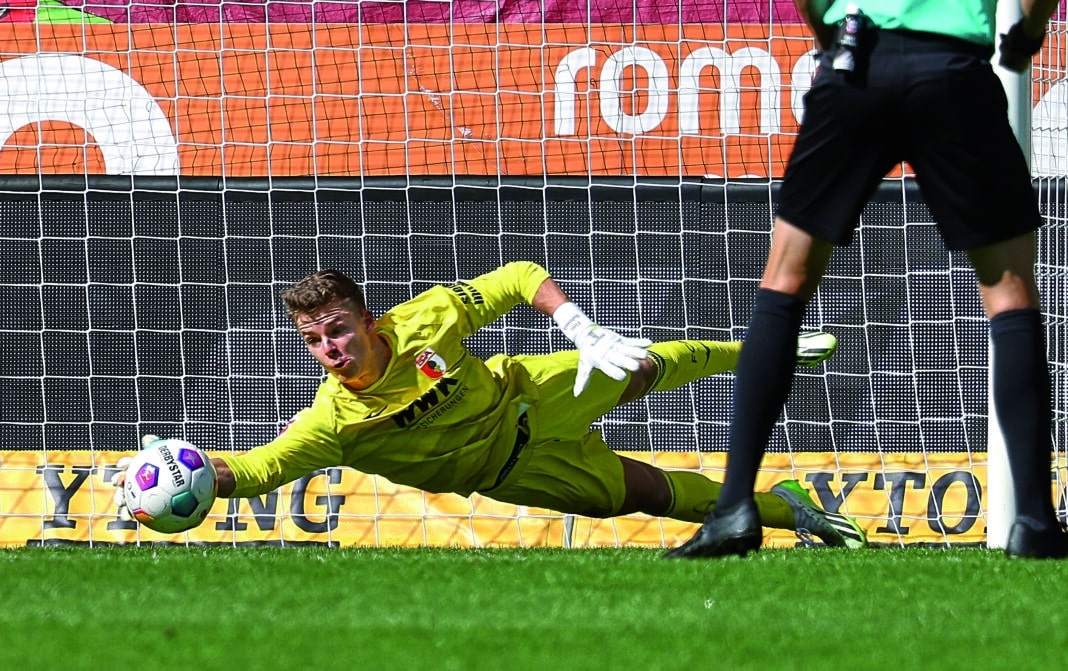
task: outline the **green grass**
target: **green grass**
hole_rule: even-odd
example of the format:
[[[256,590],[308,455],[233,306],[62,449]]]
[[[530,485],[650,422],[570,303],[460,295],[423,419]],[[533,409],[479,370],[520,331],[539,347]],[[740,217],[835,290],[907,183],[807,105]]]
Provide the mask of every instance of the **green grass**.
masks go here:
[[[0,550],[0,669],[203,670],[332,669],[581,670],[872,669],[1063,669],[1068,651],[1068,562],[1009,561],[997,553],[977,549],[767,550],[743,560],[667,561],[651,550],[498,550],[175,547],[55,547]]]

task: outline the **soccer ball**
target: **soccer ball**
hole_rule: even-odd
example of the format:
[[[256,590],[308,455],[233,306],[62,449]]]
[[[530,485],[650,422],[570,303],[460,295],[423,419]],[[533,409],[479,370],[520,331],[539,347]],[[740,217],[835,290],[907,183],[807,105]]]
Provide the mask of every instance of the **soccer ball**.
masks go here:
[[[207,454],[189,442],[178,439],[156,440],[134,456],[127,468],[123,489],[125,504],[135,519],[152,530],[164,533],[176,533],[196,527],[205,519],[216,497],[217,487],[217,475]]]

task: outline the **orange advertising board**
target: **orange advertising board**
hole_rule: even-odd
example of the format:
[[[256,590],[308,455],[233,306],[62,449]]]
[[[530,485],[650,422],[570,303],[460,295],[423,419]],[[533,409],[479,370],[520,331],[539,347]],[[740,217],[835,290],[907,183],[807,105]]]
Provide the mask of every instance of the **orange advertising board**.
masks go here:
[[[781,177],[802,113],[802,100],[816,68],[806,27],[790,24],[705,25],[525,24],[234,24],[2,25],[0,33],[0,173],[84,173],[227,176],[551,175]],[[1064,36],[1053,35],[1045,47],[1047,56],[1063,50]],[[1036,80],[1035,93],[1040,97],[1054,82]]]
[[[719,25],[495,24],[419,25],[189,24],[181,25],[8,25],[0,33],[0,55],[5,97],[14,100],[0,162],[2,173],[131,173],[244,176],[451,174],[492,175],[697,175],[766,176],[781,172],[797,123],[798,100],[790,81],[811,75],[810,41],[803,26],[732,26],[725,37]]]
[[[110,479],[123,452],[49,451],[46,457],[38,452],[0,450],[0,546],[48,543],[87,543],[183,542],[226,544],[331,544],[341,546],[570,547],[633,546],[673,546],[688,539],[697,525],[636,514],[611,519],[569,518],[551,511],[503,504],[478,495],[429,494],[346,468],[320,470],[262,497],[217,501],[205,523],[185,534],[161,535],[118,518]],[[984,543],[986,539],[986,454],[921,454],[799,453],[767,455],[756,487],[764,492],[781,479],[796,478],[826,507],[856,516],[874,544]],[[695,470],[721,482],[726,453],[658,452],[654,454],[627,453],[665,468]],[[793,532],[768,529],[765,542],[775,547],[798,543]],[[1063,507],[1066,491],[1055,491],[1055,502]],[[1063,464],[1059,465],[1057,482],[1065,482]]]

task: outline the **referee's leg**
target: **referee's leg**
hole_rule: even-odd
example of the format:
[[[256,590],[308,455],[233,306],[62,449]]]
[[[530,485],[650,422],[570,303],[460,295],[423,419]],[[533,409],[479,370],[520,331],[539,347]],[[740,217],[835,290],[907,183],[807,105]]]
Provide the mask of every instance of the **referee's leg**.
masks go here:
[[[1031,232],[1012,239],[969,250],[968,255],[976,271],[984,309],[989,319],[992,348],[992,387],[994,406],[1005,441],[1013,484],[1016,513],[1005,550],[1009,557],[1068,558],[1068,537],[1056,517],[1050,482],[1052,403],[1044,324],[1034,274],[1036,234]]]

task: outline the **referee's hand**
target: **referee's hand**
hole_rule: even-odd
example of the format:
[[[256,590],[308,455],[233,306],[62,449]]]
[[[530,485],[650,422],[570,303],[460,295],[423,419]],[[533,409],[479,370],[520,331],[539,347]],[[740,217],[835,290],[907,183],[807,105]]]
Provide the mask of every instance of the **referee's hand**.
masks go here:
[[[1024,20],[1022,19],[1010,27],[1007,33],[1002,34],[999,49],[1000,53],[999,64],[1004,67],[1014,72],[1023,73],[1030,67],[1033,55],[1037,53],[1041,48],[1045,38],[1044,26],[1041,35],[1034,37],[1028,34],[1024,28]]]

